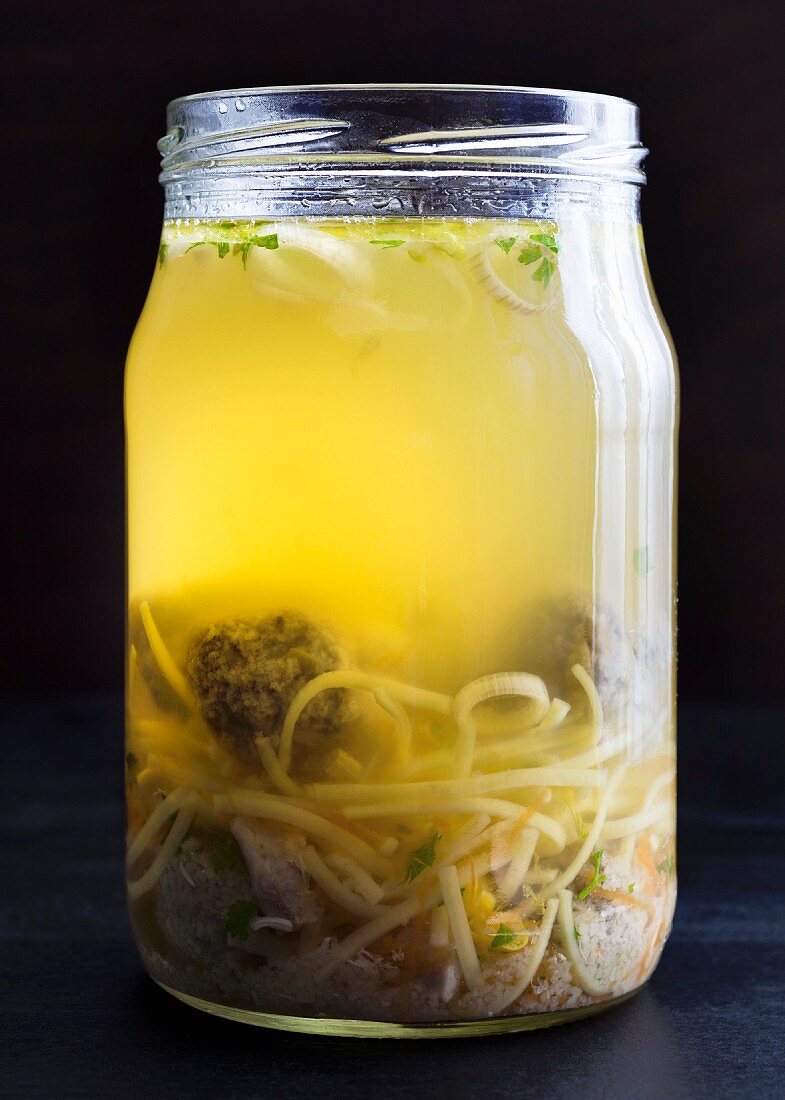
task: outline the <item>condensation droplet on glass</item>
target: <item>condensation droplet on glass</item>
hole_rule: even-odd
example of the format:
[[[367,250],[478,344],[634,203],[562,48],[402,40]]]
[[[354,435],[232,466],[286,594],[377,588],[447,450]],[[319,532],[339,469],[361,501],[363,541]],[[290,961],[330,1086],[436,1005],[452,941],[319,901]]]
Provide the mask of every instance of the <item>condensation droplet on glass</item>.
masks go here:
[[[242,112],[246,109],[246,105],[244,101],[239,98],[235,100],[235,108],[238,112]]]
[[[223,102],[218,102],[218,112],[221,114],[228,114],[228,109],[227,105]]]

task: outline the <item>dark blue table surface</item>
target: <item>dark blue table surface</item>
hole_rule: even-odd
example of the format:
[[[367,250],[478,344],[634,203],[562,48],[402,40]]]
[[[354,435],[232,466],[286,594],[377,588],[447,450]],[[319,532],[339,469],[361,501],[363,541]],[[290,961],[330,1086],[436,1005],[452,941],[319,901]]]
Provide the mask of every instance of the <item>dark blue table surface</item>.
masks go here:
[[[431,1041],[331,1039],[267,1031],[214,1019],[180,1004],[157,989],[143,974],[126,922],[122,877],[121,710],[116,700],[90,699],[0,703],[3,769],[0,781],[0,953],[2,1032],[0,1054],[0,1094],[4,1097],[191,1097],[371,1100],[390,1097],[566,1098],[785,1097],[785,710],[681,708],[679,903],[673,934],[652,982],[629,1003],[590,1020],[541,1032],[487,1038]]]

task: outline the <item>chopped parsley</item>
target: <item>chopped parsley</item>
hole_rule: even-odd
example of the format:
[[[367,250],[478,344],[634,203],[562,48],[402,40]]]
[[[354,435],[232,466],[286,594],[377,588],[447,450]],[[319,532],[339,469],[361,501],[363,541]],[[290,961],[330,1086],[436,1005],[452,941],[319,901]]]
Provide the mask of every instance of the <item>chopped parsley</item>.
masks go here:
[[[633,883],[629,883],[627,888],[628,892],[628,893],[633,894],[635,889],[635,884]]]
[[[245,900],[237,900],[228,908],[225,924],[227,934],[234,939],[243,940],[248,939],[250,932],[250,922],[254,917],[259,915],[259,907],[255,901]]]
[[[516,935],[508,925],[501,923],[498,928],[491,944],[492,949],[504,949],[515,943],[517,939]]]
[[[162,268],[165,262],[168,249],[168,245],[165,241],[161,241],[159,245],[158,254],[158,265],[159,269]]]
[[[551,233],[541,233],[539,234],[532,234],[530,237],[531,240],[546,247],[550,251],[557,255],[559,250],[555,239],[555,235]]]
[[[594,869],[592,877],[585,887],[579,892],[577,896],[580,900],[584,900],[590,894],[606,880],[606,876],[600,872],[600,866],[604,850],[600,849],[593,853],[590,860]]]
[[[517,258],[519,263],[526,265],[538,264],[532,275],[532,279],[542,283],[547,288],[556,270],[556,264],[555,257],[559,251],[554,234],[549,232],[530,234],[527,243],[522,246]]]
[[[547,287],[556,269],[556,264],[551,260],[545,257],[540,264],[532,274],[533,281],[541,281]]]
[[[404,239],[373,239],[368,243],[375,245],[377,245],[383,248],[395,248],[401,246],[405,243]]]
[[[198,241],[189,246],[185,251],[185,255],[193,249],[203,245],[207,245],[216,247],[219,258],[222,259],[230,252],[231,245],[227,242],[221,241],[208,241]]]
[[[515,236],[499,239],[497,238],[495,242],[498,246],[505,254],[509,254],[517,239]]]
[[[581,938],[581,934],[577,926],[574,923],[573,928],[573,932],[576,942],[580,945]]]
[[[527,265],[535,263],[541,258],[541,249],[535,244],[528,244],[522,248],[518,256],[518,262]]]
[[[264,235],[257,235],[250,237],[244,241],[234,245],[233,250],[234,254],[240,254],[242,258],[243,268],[247,267],[248,256],[252,247],[257,247],[272,250],[277,249],[279,245],[278,235],[275,233]]]
[[[436,843],[443,838],[438,832],[434,832],[433,836],[411,854],[405,877],[403,881],[407,883],[411,882],[427,868],[434,864],[436,853]]]
[[[663,860],[656,865],[657,872],[661,874],[673,875],[675,871],[675,863],[673,854],[671,853],[666,856]]]

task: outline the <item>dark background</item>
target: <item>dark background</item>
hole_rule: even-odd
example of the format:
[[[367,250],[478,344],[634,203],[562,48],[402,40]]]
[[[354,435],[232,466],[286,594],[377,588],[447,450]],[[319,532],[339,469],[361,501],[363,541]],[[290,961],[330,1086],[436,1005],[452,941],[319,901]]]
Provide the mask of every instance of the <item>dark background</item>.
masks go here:
[[[13,692],[114,691],[120,686],[123,600],[122,375],[124,353],[151,274],[162,215],[155,142],[164,131],[164,107],[176,95],[215,88],[261,84],[372,80],[515,83],[601,91],[630,97],[641,106],[643,140],[652,150],[643,216],[654,281],[680,353],[683,385],[680,545],[681,695],[736,700],[783,696],[785,432],[785,377],[781,338],[785,298],[779,272],[784,238],[782,46],[777,3],[679,0],[658,3],[494,0],[387,5],[245,4],[187,3],[14,0],[6,5],[2,67],[7,196],[3,208],[4,302],[7,308],[0,439],[7,453],[2,528],[6,582],[0,687]]]

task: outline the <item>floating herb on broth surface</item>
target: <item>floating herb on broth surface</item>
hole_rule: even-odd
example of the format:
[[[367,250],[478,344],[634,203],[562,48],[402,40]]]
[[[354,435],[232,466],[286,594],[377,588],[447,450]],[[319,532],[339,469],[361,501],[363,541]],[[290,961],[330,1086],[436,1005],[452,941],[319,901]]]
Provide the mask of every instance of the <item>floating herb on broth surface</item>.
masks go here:
[[[264,235],[257,235],[250,237],[246,240],[234,245],[232,253],[241,255],[244,269],[247,268],[247,261],[251,248],[256,247],[271,250],[277,249],[279,245],[278,235],[275,233]]]
[[[229,243],[224,241],[197,241],[189,246],[185,251],[186,254],[195,248],[205,245],[215,247],[217,250],[219,258],[222,259],[230,252],[231,247]]]
[[[559,249],[556,243],[555,235],[551,233],[539,233],[530,235],[530,240],[542,245],[554,254],[558,254]]]
[[[368,243],[385,248],[396,248],[401,246],[406,242],[402,239],[373,239]]]
[[[556,270],[555,257],[559,251],[554,233],[538,233],[529,235],[528,241],[521,249],[517,258],[519,263],[526,265],[538,264],[532,274],[532,279],[542,283],[547,288]]]
[[[498,246],[505,254],[509,254],[515,243],[518,237],[512,236],[507,238],[497,239],[495,242]]]

